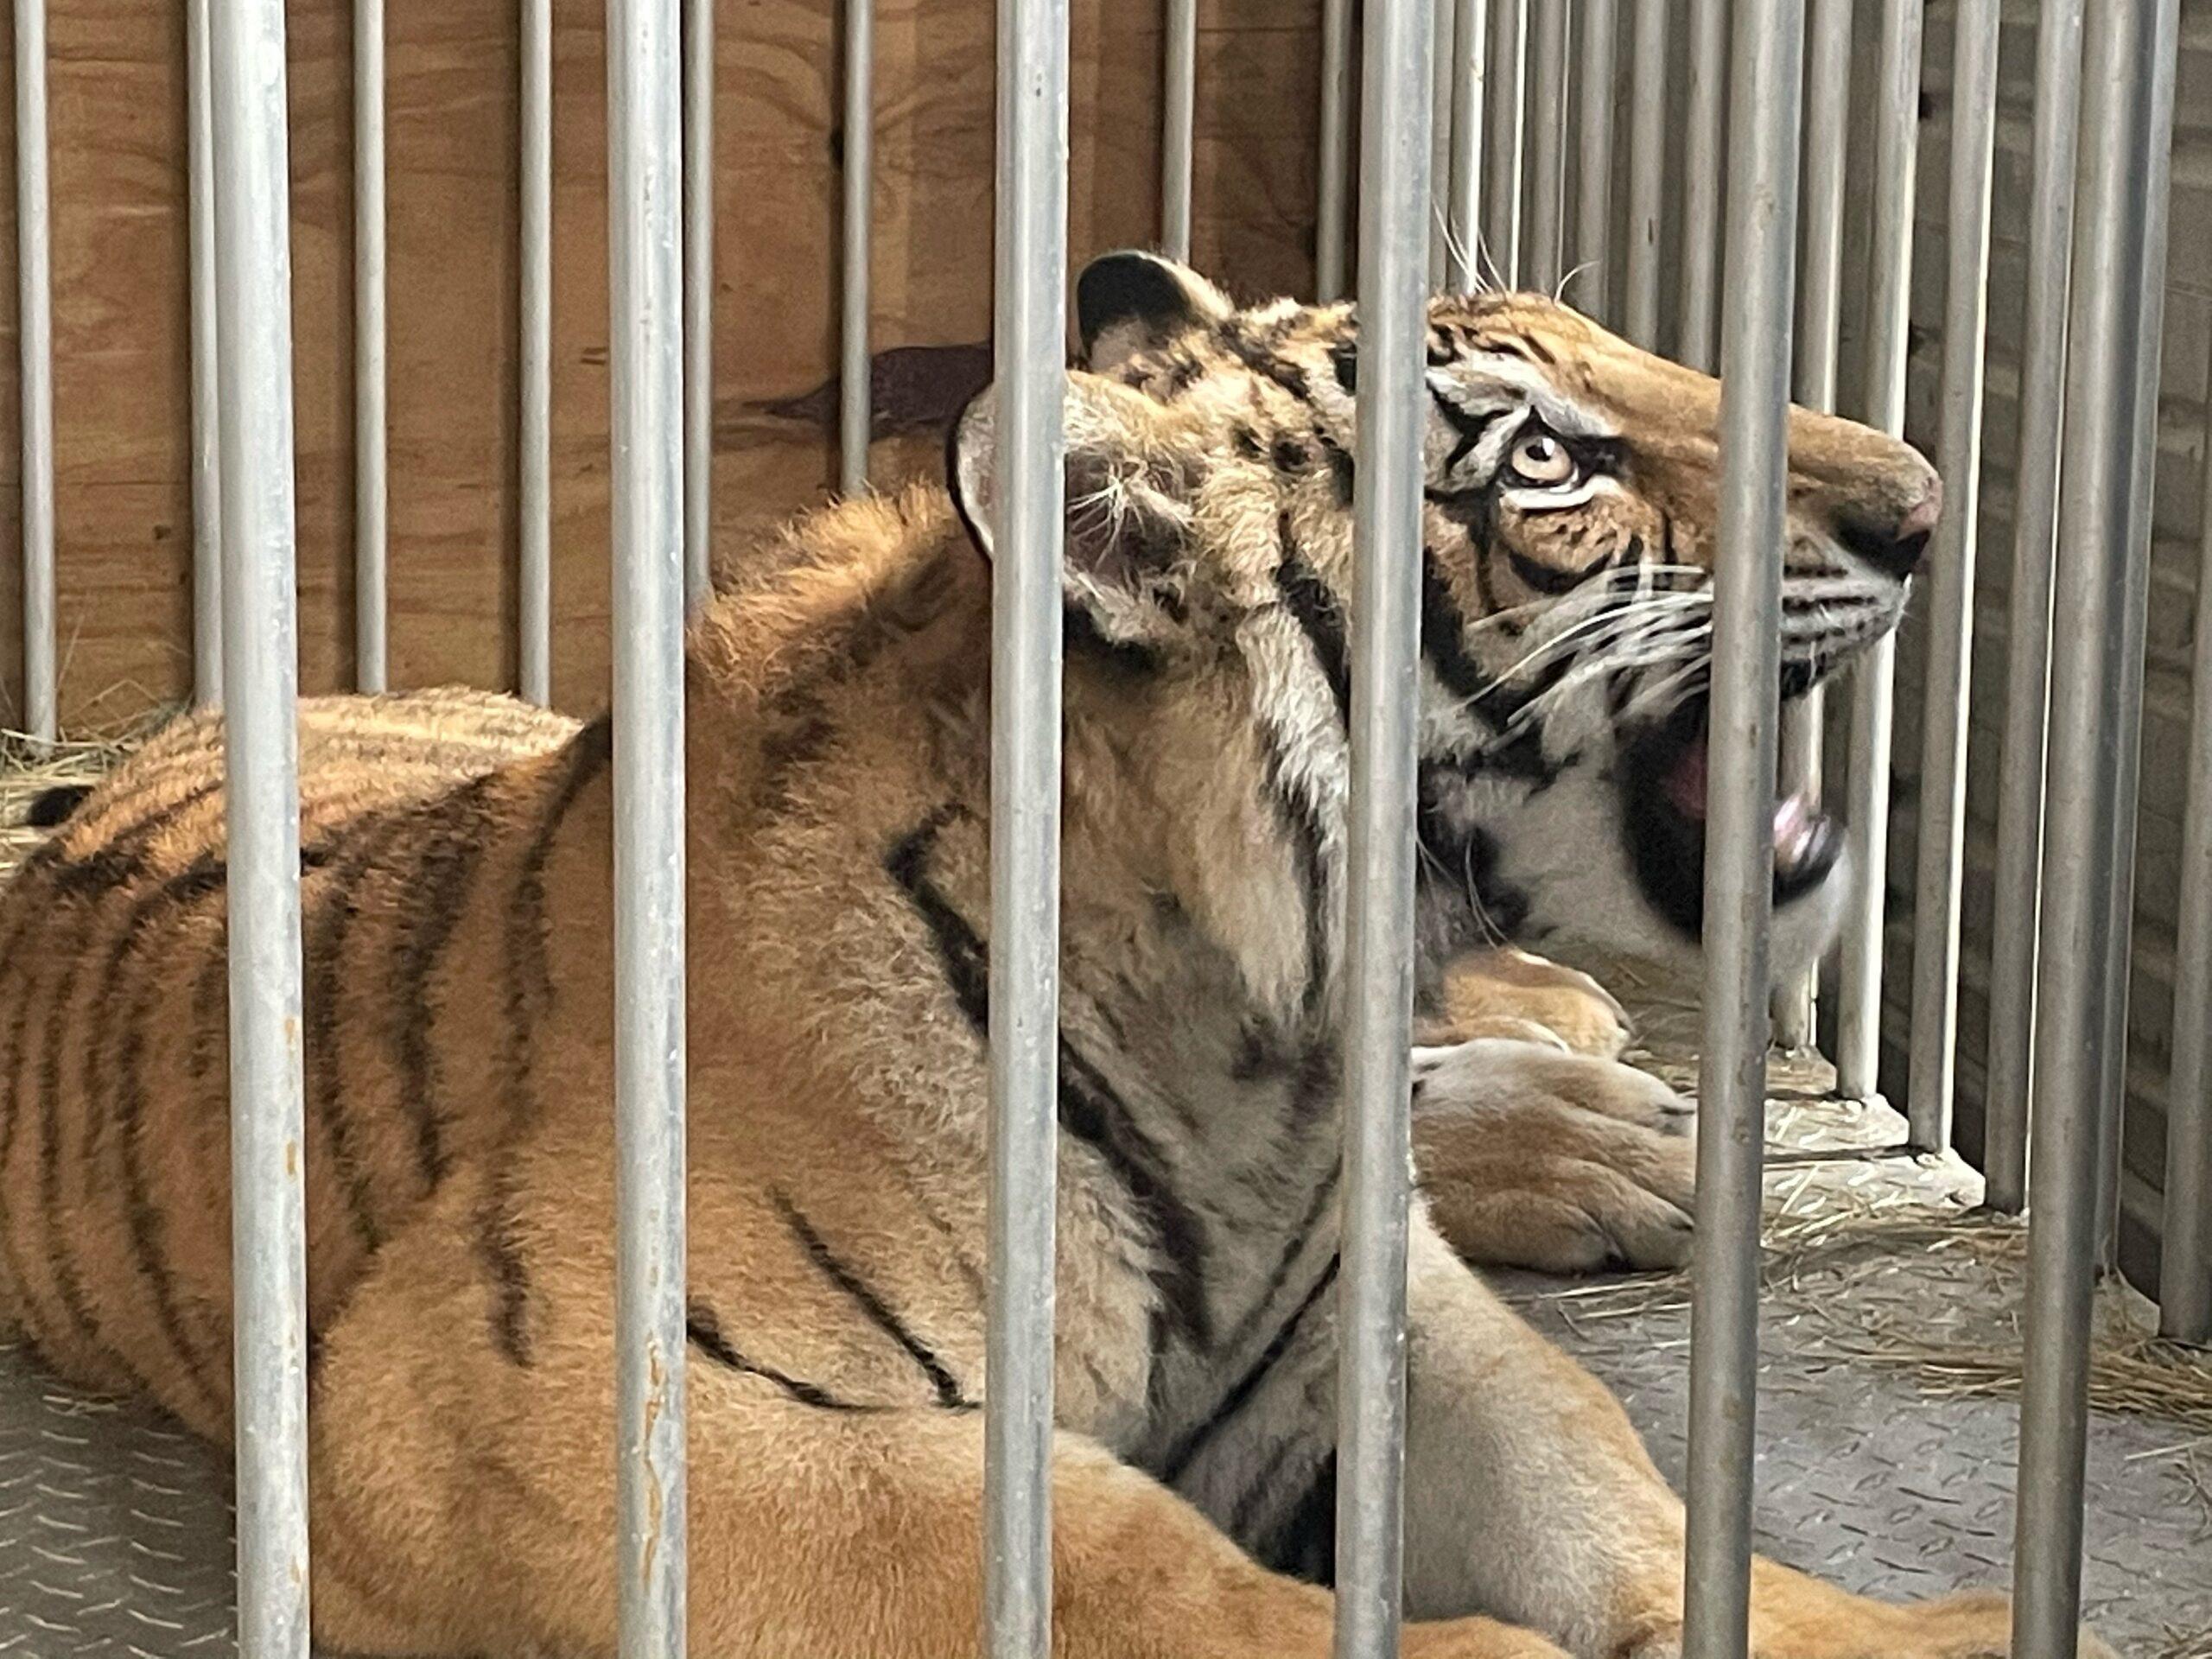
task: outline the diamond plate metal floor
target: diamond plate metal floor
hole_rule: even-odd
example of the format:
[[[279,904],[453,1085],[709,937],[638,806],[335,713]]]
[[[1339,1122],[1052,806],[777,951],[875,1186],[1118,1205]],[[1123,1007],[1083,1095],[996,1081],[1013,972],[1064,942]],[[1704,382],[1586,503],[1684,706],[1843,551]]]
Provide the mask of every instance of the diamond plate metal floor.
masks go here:
[[[1901,1127],[1883,1109],[1785,1103],[1773,1123],[1781,1152],[1770,1179],[1769,1294],[1764,1335],[1758,1524],[1764,1549],[1866,1592],[1903,1598],[2005,1580],[2010,1552],[2015,1408],[2001,1395],[2016,1231],[1961,1216],[1973,1179],[1955,1164],[1878,1155]],[[225,1459],[144,1410],[86,1400],[53,1382],[20,1352],[0,1344],[0,1654],[34,1659],[167,1659],[232,1652],[231,1524]],[[2212,1426],[2139,1409],[2097,1411],[2093,1420],[2086,1592],[2099,1627],[2132,1659],[2212,1659]],[[1681,1476],[1688,1313],[1680,1280],[1550,1281],[1516,1275],[1506,1287],[1535,1319],[1618,1389],[1670,1478]]]

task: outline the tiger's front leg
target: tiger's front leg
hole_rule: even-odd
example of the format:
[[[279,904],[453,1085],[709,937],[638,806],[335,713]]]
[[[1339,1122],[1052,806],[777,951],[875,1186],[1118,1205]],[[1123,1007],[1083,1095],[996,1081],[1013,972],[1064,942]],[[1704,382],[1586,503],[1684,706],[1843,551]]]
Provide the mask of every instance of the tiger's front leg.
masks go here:
[[[1532,1330],[1456,1259],[1433,1230],[1415,1216],[1408,1281],[1408,1430],[1406,1500],[1408,1614],[1426,1618],[1477,1610],[1540,1630],[1586,1659],[1673,1659],[1681,1649],[1684,1516],[1620,1408],[1602,1384]],[[2010,1612],[2004,1597],[1979,1592],[1903,1607],[1859,1598],[1763,1558],[1754,1564],[1751,1617],[1753,1659],[1998,1659],[2009,1649]],[[2110,1649],[2085,1631],[2079,1644],[2082,1659],[2112,1659]]]

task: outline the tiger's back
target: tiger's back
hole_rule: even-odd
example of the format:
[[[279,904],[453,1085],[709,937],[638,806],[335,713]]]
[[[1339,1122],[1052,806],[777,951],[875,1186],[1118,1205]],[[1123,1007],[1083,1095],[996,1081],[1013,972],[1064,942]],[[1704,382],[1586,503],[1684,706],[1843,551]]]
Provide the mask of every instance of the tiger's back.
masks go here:
[[[92,1388],[149,1393],[206,1433],[226,1434],[231,1414],[226,836],[220,716],[198,713],[173,721],[93,788],[0,890],[0,1319],[22,1329],[60,1369]],[[493,1126],[465,1109],[480,1091],[440,1091],[432,1075],[446,1060],[433,1030],[449,1004],[462,1019],[474,1011],[451,995],[461,890],[501,845],[496,825],[533,822],[580,730],[574,721],[489,693],[448,690],[390,696],[308,698],[299,709],[309,1312],[320,1331],[385,1236]]]

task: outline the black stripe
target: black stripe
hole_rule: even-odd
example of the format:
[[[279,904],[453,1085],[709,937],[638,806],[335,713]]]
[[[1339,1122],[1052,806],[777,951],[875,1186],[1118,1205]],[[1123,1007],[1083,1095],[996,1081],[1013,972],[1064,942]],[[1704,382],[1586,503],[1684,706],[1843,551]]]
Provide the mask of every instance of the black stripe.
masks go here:
[[[1434,549],[1424,548],[1421,571],[1421,647],[1424,657],[1446,690],[1491,718],[1486,704],[1498,691],[1497,681],[1467,654],[1465,642],[1465,620],[1457,606]]]
[[[44,912],[35,914],[34,901],[20,894],[16,895],[16,916],[0,955],[0,969],[18,963],[22,964],[13,1016],[8,1021],[4,1048],[0,1052],[0,1086],[5,1090],[5,1113],[0,1113],[0,1192],[4,1187],[17,1124],[24,1115],[26,1090],[21,1071],[22,1048],[37,983],[35,969],[51,961],[44,953],[18,953],[22,939],[35,920],[45,919]],[[16,1217],[0,1209],[0,1244],[10,1279],[29,1295],[29,1282],[16,1246]]]
[[[208,1376],[209,1358],[186,1325],[162,1246],[164,1218],[151,1196],[143,1158],[143,1128],[148,1102],[143,1072],[146,1027],[165,988],[158,974],[145,975],[125,1022],[119,1056],[115,1118],[124,1176],[125,1217],[133,1263],[152,1301],[156,1325],[215,1421],[224,1421],[231,1412],[231,1402]],[[142,901],[123,944],[126,948],[138,924],[158,908],[190,902],[213,890],[195,883],[178,891],[170,884]]]
[[[1063,1128],[1093,1147],[1108,1164],[1155,1236],[1152,1278],[1173,1325],[1201,1351],[1211,1347],[1214,1333],[1205,1294],[1207,1239],[1199,1217],[1176,1195],[1164,1171],[1159,1149],[1135,1122],[1116,1091],[1090,1063],[1063,1040],[1059,1046],[1058,1119]]]
[[[1305,1494],[1277,1528],[1251,1552],[1257,1561],[1272,1570],[1325,1587],[1334,1585],[1336,1530],[1337,1458],[1332,1450],[1323,1462]]]
[[[936,810],[912,831],[895,843],[885,860],[887,872],[912,903],[926,925],[957,1006],[979,1036],[988,1036],[988,956],[974,931],[931,881],[926,869],[937,837],[958,810],[947,805]]]
[[[359,912],[354,893],[364,874],[377,864],[400,829],[410,822],[408,813],[385,815],[333,871],[321,890],[322,909],[310,917],[306,954],[308,975],[304,1017],[311,1099],[346,1198],[353,1232],[364,1249],[372,1252],[382,1244],[382,1230],[376,1218],[377,1198],[344,1107],[347,1080],[340,1051],[340,1019],[346,982],[345,950]]]
[[[1433,550],[1423,549],[1421,637],[1422,654],[1441,684],[1497,734],[1504,733],[1521,719],[1528,701],[1488,673],[1465,650],[1465,622]],[[1545,755],[1540,723],[1533,721],[1462,762],[1464,772],[1498,772],[1548,785],[1555,780],[1560,771]],[[1562,675],[1574,665],[1574,657],[1557,658],[1547,675]],[[1557,679],[1547,677],[1529,695],[1537,695]]]
[[[1205,1239],[1198,1217],[1175,1194],[1157,1148],[1138,1127],[1107,1078],[1063,1038],[1058,1047],[1058,1116],[1062,1128],[1090,1145],[1116,1178],[1154,1237],[1152,1276],[1168,1314],[1189,1339],[1203,1347],[1211,1341],[1211,1326],[1204,1296]],[[958,810],[943,807],[894,845],[886,860],[886,870],[924,920],[956,1002],[980,1038],[988,1039],[988,953],[975,931],[930,879],[926,867],[938,835]]]
[[[1230,1536],[1249,1552],[1257,1541],[1250,1535],[1263,1510],[1268,1507],[1277,1478],[1295,1455],[1310,1448],[1296,1436],[1286,1434],[1276,1441],[1259,1469],[1251,1477],[1230,1509],[1226,1530]]]
[[[955,1379],[935,1353],[908,1328],[857,1273],[836,1256],[810,1224],[783,1192],[773,1195],[779,1211],[813,1264],[842,1290],[868,1319],[891,1338],[910,1357],[931,1383],[939,1406],[954,1409],[971,1408]]]
[[[507,1361],[526,1370],[533,1362],[529,1322],[530,1284],[519,1243],[515,1235],[510,1148],[491,1175],[478,1218],[476,1245],[479,1257],[492,1276],[495,1293],[491,1325],[495,1346]]]
[[[1288,1235],[1267,1283],[1233,1332],[1227,1345],[1234,1351],[1247,1343],[1289,1280],[1290,1273],[1305,1251],[1326,1206],[1335,1198],[1341,1179],[1341,1157],[1332,1160],[1310,1194],[1306,1208],[1297,1227]]]
[[[706,1358],[733,1371],[760,1377],[776,1385],[797,1402],[821,1409],[844,1412],[871,1411],[876,1407],[842,1401],[809,1382],[789,1376],[742,1355],[726,1340],[714,1311],[704,1303],[695,1300],[689,1304],[686,1326],[688,1341]]]
[[[102,1351],[107,1351],[70,1250],[60,1216],[60,1160],[62,1064],[64,1038],[82,962],[81,949],[70,948],[49,1014],[41,1072],[40,1193],[49,1274],[66,1313],[85,1342]]]
[[[503,962],[505,986],[504,1122],[500,1141],[493,1154],[495,1171],[502,1171],[513,1140],[538,1114],[534,1080],[537,1026],[550,1014],[555,996],[549,957],[546,873],[560,830],[582,792],[607,768],[612,752],[611,719],[603,715],[581,729],[567,746],[565,767],[519,863],[506,909]],[[512,1229],[512,1195],[505,1190],[505,1174],[495,1173],[477,1224],[477,1251],[493,1280],[496,1293],[492,1322],[494,1344],[513,1363],[525,1367],[531,1363],[529,1326],[530,1284]]]
[[[1274,1368],[1287,1352],[1306,1315],[1337,1279],[1341,1257],[1334,1252],[1294,1311],[1275,1333],[1254,1363],[1225,1395],[1213,1414],[1185,1435],[1162,1461],[1158,1476],[1164,1484],[1174,1485],[1212,1438],[1250,1402]]]
[[[437,1013],[432,993],[437,967],[461,918],[461,908],[483,854],[487,829],[481,801],[492,773],[465,785],[437,803],[439,818],[417,853],[405,914],[398,920],[393,1037],[403,1108],[412,1116],[418,1168],[427,1192],[441,1186],[448,1167],[439,1104],[441,1088],[434,1033]]]
[[[1584,569],[1567,571],[1556,569],[1525,556],[1510,548],[1505,550],[1509,563],[1516,576],[1525,586],[1548,597],[1556,597],[1571,592],[1604,568],[1600,566]]]
[[[1306,979],[1301,995],[1301,1008],[1310,1016],[1319,1013],[1329,978],[1331,887],[1319,814],[1289,776],[1286,766],[1269,735],[1266,770],[1268,802],[1292,846],[1303,904]]]
[[[568,767],[522,859],[507,909],[508,998],[510,1060],[528,1063],[535,1037],[534,1020],[550,1007],[554,994],[547,954],[545,874],[556,839],[567,816],[586,787],[608,766],[612,751],[611,718],[603,715],[582,729],[568,746]]]
[[[1341,722],[1348,727],[1351,709],[1350,675],[1344,620],[1338,601],[1316,571],[1305,561],[1295,543],[1287,512],[1279,516],[1280,559],[1274,575],[1281,599],[1306,635],[1331,690]]]

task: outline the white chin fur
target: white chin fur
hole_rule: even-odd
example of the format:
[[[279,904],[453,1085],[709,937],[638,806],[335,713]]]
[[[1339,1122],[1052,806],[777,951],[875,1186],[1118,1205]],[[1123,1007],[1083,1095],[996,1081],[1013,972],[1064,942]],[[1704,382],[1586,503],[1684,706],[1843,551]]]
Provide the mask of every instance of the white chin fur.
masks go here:
[[[1604,957],[1631,957],[1693,969],[1702,958],[1698,946],[1658,914],[1646,900],[1630,865],[1619,822],[1618,786],[1593,766],[1572,771],[1513,810],[1509,823],[1497,824],[1499,874],[1527,897],[1530,905],[1521,942],[1538,950],[1571,958],[1584,951]],[[1770,974],[1779,982],[1815,965],[1836,938],[1851,882],[1851,862],[1847,850],[1820,885],[1776,912],[1770,942]]]

